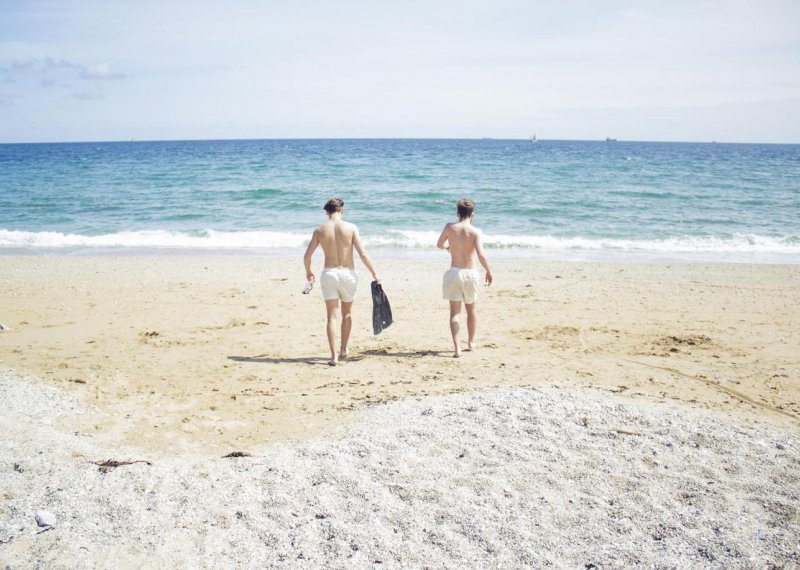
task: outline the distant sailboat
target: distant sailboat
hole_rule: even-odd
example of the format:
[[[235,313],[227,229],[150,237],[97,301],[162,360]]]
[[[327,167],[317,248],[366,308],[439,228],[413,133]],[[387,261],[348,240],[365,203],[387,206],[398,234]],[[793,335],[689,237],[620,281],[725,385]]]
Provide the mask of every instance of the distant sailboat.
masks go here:
[[[530,143],[535,143],[537,142],[537,138],[535,133],[533,134],[532,134],[529,140]]]

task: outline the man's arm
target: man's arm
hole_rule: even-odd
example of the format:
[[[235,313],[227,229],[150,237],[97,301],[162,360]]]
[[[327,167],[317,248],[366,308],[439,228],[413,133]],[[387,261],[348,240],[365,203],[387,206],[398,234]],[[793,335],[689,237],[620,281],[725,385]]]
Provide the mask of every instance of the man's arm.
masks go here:
[[[483,247],[483,242],[482,233],[479,232],[476,238],[476,253],[479,261],[482,266],[486,272],[485,276],[485,280],[488,285],[491,285],[493,278],[491,270],[486,256]]]
[[[442,249],[448,249],[450,248],[446,245],[448,241],[447,231],[449,227],[449,224],[446,224],[438,240],[437,244],[437,248]]]
[[[353,241],[353,245],[357,252],[360,258],[364,264],[371,273],[374,280],[380,283],[380,279],[375,270],[373,266],[369,257],[364,249],[360,239],[359,233],[357,228],[354,228]]]
[[[315,281],[315,276],[311,269],[312,255],[320,243],[318,230],[315,230],[312,235],[310,242],[304,255],[304,262],[306,273],[306,279],[309,281]]]

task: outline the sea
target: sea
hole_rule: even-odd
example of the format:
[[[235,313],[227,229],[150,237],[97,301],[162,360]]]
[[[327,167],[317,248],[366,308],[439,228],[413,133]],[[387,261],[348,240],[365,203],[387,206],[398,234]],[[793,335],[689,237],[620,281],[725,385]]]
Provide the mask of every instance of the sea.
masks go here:
[[[41,254],[72,255],[209,252],[266,255],[301,254],[314,228],[326,219],[322,206],[332,196],[345,201],[345,219],[357,224],[368,252],[374,256],[436,256],[435,242],[445,223],[456,219],[456,200],[466,196],[476,201],[474,224],[482,229],[489,256],[563,260],[658,260],[800,264],[800,145],[636,142],[621,141],[374,139],[279,140],[139,141],[82,143],[0,144],[0,255]]]

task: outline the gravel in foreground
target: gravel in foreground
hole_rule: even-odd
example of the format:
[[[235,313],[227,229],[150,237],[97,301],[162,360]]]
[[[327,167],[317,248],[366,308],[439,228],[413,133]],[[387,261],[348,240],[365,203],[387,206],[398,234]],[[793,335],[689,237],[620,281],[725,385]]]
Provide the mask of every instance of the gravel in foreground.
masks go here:
[[[95,568],[187,567],[198,568],[399,568],[528,567],[583,568],[759,568],[800,566],[798,499],[800,489],[799,433],[743,427],[721,416],[624,400],[590,392],[522,389],[402,401],[371,409],[343,438],[263,446],[247,457],[155,456],[144,450],[114,448],[113,443],[69,432],[60,427],[80,408],[57,391],[0,374],[0,433],[0,568]],[[108,459],[148,461],[103,468],[94,462]]]

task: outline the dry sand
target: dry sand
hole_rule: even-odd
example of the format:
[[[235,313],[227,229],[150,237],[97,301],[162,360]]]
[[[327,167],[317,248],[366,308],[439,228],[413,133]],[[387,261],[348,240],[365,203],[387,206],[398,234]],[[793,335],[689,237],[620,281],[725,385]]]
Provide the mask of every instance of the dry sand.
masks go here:
[[[495,285],[480,292],[479,350],[453,360],[440,282],[445,260],[376,260],[397,322],[380,336],[372,336],[367,276],[364,272],[348,363],[328,368],[323,306],[318,289],[303,297],[304,278],[300,259],[168,255],[135,257],[0,257],[0,321],[13,329],[0,333],[0,362],[7,410],[0,427],[9,435],[0,450],[0,472],[5,481],[0,512],[0,562],[51,567],[110,566],[116,557],[125,565],[232,566],[265,565],[398,566],[555,566],[756,567],[798,564],[798,427],[800,423],[800,267],[775,265],[629,264],[495,261]],[[51,509],[65,525],[33,537],[33,511]],[[102,473],[88,459],[151,460]],[[250,451],[255,457],[223,460],[219,456],[234,450]]]
[[[377,261],[397,322],[380,336],[372,336],[368,275],[362,271],[361,299],[355,305],[350,361],[335,369],[328,368],[324,307],[318,290],[303,296],[304,276],[300,259],[154,256],[137,258],[0,258],[0,320],[14,329],[0,334],[0,366],[63,388],[69,394],[101,410],[79,427],[84,433],[113,433],[118,441],[171,451],[219,449],[328,433],[332,427],[351,421],[363,408],[395,399],[490,388],[533,385],[586,386],[654,401],[678,400],[692,407],[722,409],[738,417],[779,425],[796,425],[800,414],[800,267],[794,266],[744,265],[670,265],[495,262],[496,284],[483,290],[479,305],[479,351],[454,361],[449,337],[447,303],[439,298],[444,260]]]

